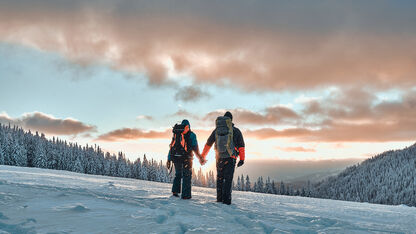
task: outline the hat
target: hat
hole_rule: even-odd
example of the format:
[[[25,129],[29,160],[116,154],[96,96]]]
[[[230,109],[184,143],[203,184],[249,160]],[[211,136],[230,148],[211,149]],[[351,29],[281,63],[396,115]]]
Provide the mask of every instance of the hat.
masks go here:
[[[233,117],[232,114],[230,114],[232,113],[228,111],[223,115],[227,117],[229,117],[232,121]]]

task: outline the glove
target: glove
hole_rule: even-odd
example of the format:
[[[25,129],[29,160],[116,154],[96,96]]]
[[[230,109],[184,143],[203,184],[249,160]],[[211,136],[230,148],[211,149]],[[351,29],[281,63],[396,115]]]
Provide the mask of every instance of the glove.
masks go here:
[[[166,166],[168,170],[170,169],[171,165],[171,161],[167,161],[167,162]]]
[[[244,160],[240,160],[237,165],[237,167],[239,167],[243,165],[244,164]]]
[[[208,161],[206,160],[202,158],[199,160],[201,165],[203,165]]]

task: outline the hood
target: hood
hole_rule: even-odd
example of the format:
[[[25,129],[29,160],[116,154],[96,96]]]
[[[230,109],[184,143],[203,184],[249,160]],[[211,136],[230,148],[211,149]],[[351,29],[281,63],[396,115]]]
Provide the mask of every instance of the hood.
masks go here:
[[[189,127],[189,131],[191,128],[189,121],[186,119],[184,119],[181,124],[186,125],[190,126]]]

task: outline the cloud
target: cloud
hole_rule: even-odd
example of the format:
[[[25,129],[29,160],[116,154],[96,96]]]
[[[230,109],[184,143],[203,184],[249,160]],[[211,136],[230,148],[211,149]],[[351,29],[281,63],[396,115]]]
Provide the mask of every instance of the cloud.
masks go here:
[[[15,1],[4,0],[0,8],[0,41],[25,45],[46,51],[57,52],[79,64],[104,63],[114,68],[132,72],[145,72],[149,77],[149,83],[155,85],[172,82],[169,76],[170,70],[191,76],[195,84],[207,83],[251,90],[271,90],[306,89],[350,85],[367,85],[379,88],[404,87],[415,85],[416,31],[414,25],[416,4],[410,1],[400,4],[389,1],[346,2],[334,1],[290,1],[286,2],[264,1],[253,4],[251,0],[221,2],[211,1],[186,2],[182,1],[137,1],[133,0],[113,1],[92,0],[87,2],[78,0],[70,1],[30,0]]]
[[[123,129],[118,129],[101,135],[95,140],[100,141],[121,141],[130,140],[147,139],[168,138],[170,138],[171,134],[172,133],[168,130],[160,132],[161,131],[146,131],[141,129],[133,128],[121,128]]]
[[[409,90],[403,94],[399,100],[392,101],[388,100],[379,100],[371,91],[360,88],[353,89],[339,90],[332,93],[326,98],[319,100],[313,100],[306,104],[303,113],[304,117],[300,123],[294,127],[282,129],[268,128],[260,128],[253,130],[246,130],[246,134],[250,137],[261,139],[280,138],[278,137],[291,138],[296,141],[331,142],[377,142],[400,141],[416,141],[416,91]]]
[[[270,124],[275,125],[281,125],[285,124],[294,123],[302,118],[295,111],[287,107],[280,106],[266,107],[262,112],[257,112],[245,109],[238,108],[238,109],[229,110],[233,115],[233,122],[244,125],[266,125]],[[217,110],[212,112],[207,113],[202,119],[207,121],[211,121],[215,120],[219,116],[223,116],[226,110]]]
[[[74,135],[82,133],[92,132],[96,131],[96,127],[92,125],[86,124],[72,118],[58,119],[51,115],[45,114],[41,112],[37,112],[27,113],[23,114],[20,118],[13,118],[7,115],[8,114],[4,112],[0,114],[0,123],[4,124],[8,124],[15,125],[34,131],[38,131],[51,134],[62,135]]]
[[[184,109],[179,109],[179,110],[172,114],[168,115],[168,117],[178,117],[182,119],[187,119],[191,121],[191,120],[195,120],[197,121],[202,119],[196,114],[190,112]]]
[[[140,115],[136,117],[136,120],[153,120],[154,118],[152,116],[144,115]]]
[[[175,99],[180,101],[189,102],[195,102],[201,99],[206,97],[210,97],[210,94],[202,90],[201,88],[193,86],[189,86],[181,88],[180,88],[175,95]]]
[[[300,146],[298,147],[275,147],[279,150],[281,150],[287,152],[316,152],[316,150],[315,149],[305,148]]]
[[[135,128],[120,128],[122,129],[117,129],[104,134],[99,135],[95,140],[98,141],[105,141],[109,142],[126,141],[132,140],[149,139],[171,139],[172,135],[172,128],[168,128],[165,130],[146,130]],[[204,139],[204,140],[208,138],[212,131],[213,130],[197,129],[191,129],[197,136],[198,140]]]
[[[245,135],[249,137],[260,139],[266,139],[282,137],[283,138],[301,138],[307,136],[312,136],[315,131],[304,128],[290,128],[282,130],[278,130],[271,128],[259,128],[261,129],[249,130],[244,131]]]
[[[245,138],[253,138],[261,140],[279,138],[288,138],[296,142],[377,142],[416,141],[416,90],[410,89],[402,93],[398,99],[381,99],[371,90],[362,87],[338,89],[331,92],[324,98],[305,100],[304,106],[297,111],[287,107],[279,106],[266,107],[260,112],[243,109],[231,109],[234,118],[233,122],[241,129]],[[99,136],[100,140],[136,139],[145,138],[170,138],[170,129],[160,132],[156,131],[146,131],[138,129],[121,129]],[[197,129],[205,122],[214,121],[216,117],[224,115],[225,110],[217,110],[201,116],[192,115],[188,112],[182,109],[170,116],[184,116],[196,120],[193,130],[200,136],[207,138],[213,129]],[[311,149],[295,148],[288,147],[280,150],[311,152]]]

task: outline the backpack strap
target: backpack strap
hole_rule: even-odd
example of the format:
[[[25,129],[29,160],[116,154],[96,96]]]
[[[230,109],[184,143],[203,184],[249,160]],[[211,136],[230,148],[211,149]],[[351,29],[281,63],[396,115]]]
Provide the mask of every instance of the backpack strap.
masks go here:
[[[226,122],[229,129],[229,132],[227,142],[227,150],[231,158],[233,155],[233,149],[231,149],[231,143],[233,140],[233,129],[231,119],[227,120]]]

